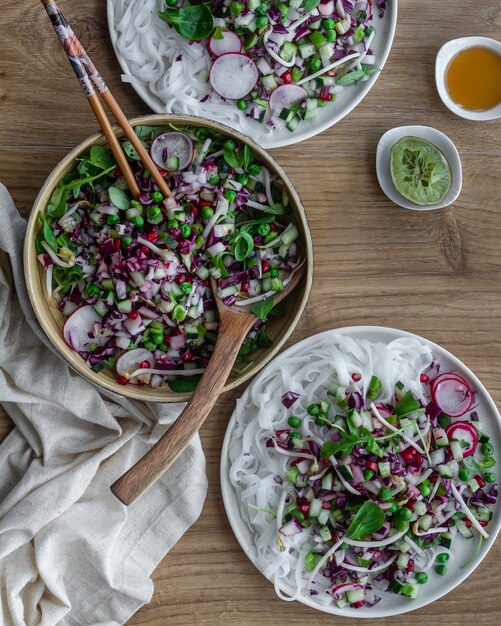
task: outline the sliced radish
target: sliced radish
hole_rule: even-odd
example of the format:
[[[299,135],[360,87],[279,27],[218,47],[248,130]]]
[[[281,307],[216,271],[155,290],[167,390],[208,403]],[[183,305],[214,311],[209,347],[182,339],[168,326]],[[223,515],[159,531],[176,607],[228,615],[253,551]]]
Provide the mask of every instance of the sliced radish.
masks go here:
[[[306,98],[308,94],[305,88],[291,83],[278,86],[271,94],[269,101],[270,108],[275,111],[280,111],[284,108],[290,108],[291,106],[300,102]]]
[[[117,359],[115,367],[118,375],[128,377],[131,373],[140,368],[140,364],[146,360],[151,368],[155,361],[153,353],[143,348],[139,348],[125,352]],[[130,378],[130,384],[137,384],[140,380],[141,376]],[[149,381],[149,374],[147,382]]]
[[[456,379],[468,386],[468,384],[462,377],[457,374],[453,372],[449,372],[447,373],[443,373],[439,375],[432,380],[430,384],[431,386],[431,391],[433,391],[434,387],[443,380],[448,379]]]
[[[462,449],[463,457],[471,456],[476,450],[478,443],[478,432],[474,425],[468,422],[459,421],[449,426],[446,431],[449,441],[452,439],[456,439],[461,442],[463,441],[467,443],[468,447]]]
[[[178,159],[177,169],[180,170],[187,168],[192,162],[194,152],[192,139],[185,133],[177,131],[171,131],[160,134],[153,142],[150,149],[151,157],[158,167],[165,169],[170,169],[168,166],[172,161]]]
[[[381,404],[375,404],[376,407],[379,412],[384,418],[392,416],[392,412]]]
[[[68,345],[78,352],[83,352],[87,350],[90,344],[97,340],[93,337],[88,336],[93,335],[95,324],[101,321],[100,316],[96,313],[91,305],[86,305],[77,309],[68,317],[63,326],[63,336]]]
[[[255,63],[251,58],[244,54],[232,52],[220,55],[214,62],[211,67],[209,78],[212,88],[222,97],[227,99],[236,100],[242,98],[252,91],[256,84],[258,79],[259,73]]]
[[[210,53],[217,57],[227,53],[240,53],[242,49],[242,42],[235,32],[226,29],[221,31],[222,39],[217,39],[212,36],[209,41],[208,46]]]
[[[473,393],[467,383],[459,377],[453,377],[443,378],[433,386],[432,393],[432,399],[442,411],[444,413],[452,417],[458,417],[463,415],[468,411],[472,404],[473,400]]]

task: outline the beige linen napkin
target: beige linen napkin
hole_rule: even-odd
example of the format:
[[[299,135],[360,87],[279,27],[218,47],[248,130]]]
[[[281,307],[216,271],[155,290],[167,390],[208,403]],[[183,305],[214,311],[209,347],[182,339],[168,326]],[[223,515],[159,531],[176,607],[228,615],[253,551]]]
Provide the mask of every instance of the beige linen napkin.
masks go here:
[[[5,188],[0,184],[0,361],[0,402],[16,425],[0,447],[0,625],[82,626],[122,624],[143,604],[150,600],[154,586],[149,576],[157,564],[200,514],[206,494],[205,460],[198,436],[164,477],[143,497],[128,509],[110,493],[109,485],[151,446],[181,411],[183,404],[150,405],[130,401],[97,388],[70,369],[55,352],[36,323],[27,295],[23,277],[22,250],[25,226]]]

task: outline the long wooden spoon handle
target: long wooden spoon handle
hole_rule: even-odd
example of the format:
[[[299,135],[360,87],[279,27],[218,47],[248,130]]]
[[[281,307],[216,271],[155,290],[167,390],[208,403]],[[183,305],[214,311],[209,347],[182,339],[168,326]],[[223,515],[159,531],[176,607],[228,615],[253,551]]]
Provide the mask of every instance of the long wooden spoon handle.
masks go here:
[[[253,316],[245,315],[240,316],[232,315],[228,322],[222,317],[220,321],[220,328],[217,343],[205,372],[195,391],[181,414],[170,428],[146,454],[111,486],[111,490],[118,499],[126,505],[130,505],[146,491],[174,462],[186,447],[205,421],[216,401],[229,375],[243,340],[256,320]]]

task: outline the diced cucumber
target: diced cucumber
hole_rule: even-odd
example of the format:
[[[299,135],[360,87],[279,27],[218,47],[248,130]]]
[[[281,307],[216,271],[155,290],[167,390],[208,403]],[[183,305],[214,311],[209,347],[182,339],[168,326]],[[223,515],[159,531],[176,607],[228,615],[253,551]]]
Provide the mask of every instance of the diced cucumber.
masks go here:
[[[391,472],[391,467],[390,462],[379,462],[378,465],[380,476],[383,478],[390,476]]]
[[[321,24],[321,19],[320,19],[313,22],[308,25],[309,30],[310,29],[317,30],[320,28]]]
[[[347,419],[350,421],[354,428],[359,428],[363,426],[364,424],[363,419],[361,415],[357,410],[353,409],[354,410],[351,410]]]
[[[458,530],[462,536],[468,539],[473,537],[473,533],[463,520],[459,519],[456,523]]]
[[[401,553],[397,559],[396,563],[398,568],[402,570],[407,568],[409,561],[409,555],[405,553]]]
[[[339,473],[344,479],[349,481],[353,479],[353,475],[351,469],[348,465],[339,465],[338,464],[337,469]]]
[[[336,606],[337,604],[338,608],[343,608],[347,606],[348,605],[348,601],[343,597],[336,601]]]
[[[315,110],[318,108],[318,102],[316,98],[307,98],[306,101],[306,111],[310,111]]]
[[[287,62],[291,61],[295,55],[297,51],[297,47],[294,43],[290,42],[285,42],[281,48],[280,55],[283,60]]]
[[[391,591],[396,594],[400,594],[402,591],[404,586],[401,582],[396,579],[393,579],[390,584],[389,587],[390,591]]]
[[[472,493],[474,493],[480,489],[480,486],[478,482],[475,478],[471,478],[467,483]]]
[[[361,415],[363,422],[363,427],[367,429],[371,433],[374,429],[372,420],[372,416],[370,412],[370,411],[361,411]]]
[[[300,473],[298,468],[296,467],[298,466],[294,466],[289,469],[287,473],[287,481],[293,484],[296,484],[296,481]]]
[[[405,390],[404,384],[400,381],[398,381],[395,386],[395,396],[398,401],[401,400],[405,393],[404,388]]]
[[[261,3],[261,0],[248,0],[247,3],[247,8],[252,11],[253,11],[259,7]]]
[[[309,517],[318,517],[320,513],[322,510],[322,501],[318,499],[314,498],[311,502],[310,504],[309,511],[308,513]]]
[[[488,443],[489,441],[489,436],[488,436],[484,433],[480,433],[479,431],[478,438],[479,443]]]
[[[427,510],[426,504],[423,502],[419,501],[415,503],[414,508],[415,513],[419,516],[421,516],[425,514]]]
[[[233,285],[230,285],[218,291],[218,293],[219,297],[223,299],[236,294],[238,291],[237,287]]]
[[[333,480],[333,474],[330,472],[328,472],[322,477],[321,481],[322,489],[328,490],[332,490]]]
[[[358,589],[351,590],[346,592],[346,597],[349,603],[352,604],[357,603],[355,602],[363,601],[364,597],[364,589],[362,588],[356,588]]]
[[[457,461],[462,461],[463,459],[463,450],[461,444],[461,442],[457,439],[451,439],[450,442],[450,446],[453,456],[453,458]]]
[[[294,115],[294,116],[286,125],[286,126],[290,132],[294,131],[298,125],[301,120],[301,119],[298,115]]]
[[[314,110],[306,110],[303,116],[303,119],[312,121],[316,120],[317,116],[317,109],[312,109]]]
[[[320,84],[322,86],[331,86],[335,84],[335,78],[331,76],[327,76],[323,75],[324,76],[320,76],[316,79]]]
[[[418,595],[420,590],[420,586],[417,584],[405,583],[401,592],[403,596],[404,595],[412,599],[415,599]]]
[[[438,470],[441,476],[448,478],[452,478],[452,473],[448,465],[442,464],[438,466]]]
[[[433,519],[431,515],[425,515],[420,519],[419,524],[420,528],[425,531],[425,532],[429,530],[433,522]]]
[[[318,531],[320,535],[324,541],[329,541],[332,536],[330,530],[325,526],[329,520],[329,509],[322,509],[317,518],[319,523],[324,526]]]
[[[285,107],[280,111],[279,116],[279,118],[284,121],[290,121],[291,118],[293,114],[290,109],[289,109]]]
[[[108,311],[108,307],[107,306],[103,300],[98,300],[93,306],[94,311],[101,317],[103,317],[106,313]]]
[[[294,225],[290,226],[287,231],[283,233],[282,240],[283,244],[288,245],[292,243],[299,237],[299,233],[297,227]],[[328,410],[328,406],[327,404],[327,408]]]
[[[124,299],[126,300],[119,301],[117,302],[117,306],[120,312],[123,313],[127,313],[131,312],[132,308],[132,304],[130,299]]]
[[[333,56],[334,52],[334,45],[331,43],[324,43],[319,49],[319,53],[322,60],[324,60],[324,61],[329,59]]]
[[[206,266],[201,266],[195,270],[195,273],[203,280],[207,279],[209,276],[209,271]]]
[[[440,539],[440,544],[441,546],[446,548],[450,548],[452,543],[452,534],[449,532],[445,532],[441,534]]]
[[[198,333],[197,326],[193,324],[185,324],[185,331],[187,338],[192,339],[197,339],[198,337]]]
[[[487,521],[487,522],[491,520],[493,515],[493,512],[488,509],[484,507],[477,507],[476,511],[474,513],[475,517],[480,521]]]
[[[308,58],[315,54],[316,50],[316,49],[315,45],[311,43],[306,43],[308,44],[303,44],[299,46],[299,52],[300,56],[304,59]]]
[[[275,89],[277,86],[276,80],[274,75],[270,74],[271,75],[262,76],[261,78],[261,82],[263,86],[267,91],[271,91]]]

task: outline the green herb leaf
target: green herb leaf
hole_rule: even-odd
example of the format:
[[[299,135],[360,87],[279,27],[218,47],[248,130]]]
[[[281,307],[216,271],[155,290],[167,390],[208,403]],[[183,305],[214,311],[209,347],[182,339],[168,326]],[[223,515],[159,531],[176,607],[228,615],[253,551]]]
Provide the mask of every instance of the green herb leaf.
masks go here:
[[[147,140],[151,138],[152,134],[152,132],[156,131],[156,128],[154,127],[143,125],[138,125],[134,127],[134,130],[139,139],[143,140]]]
[[[190,377],[180,376],[175,378],[167,382],[169,386],[174,392],[185,393],[190,392],[195,390],[202,376],[201,374],[197,374],[199,375],[189,376]]]
[[[235,259],[240,262],[244,260],[249,256],[252,251],[254,247],[254,242],[252,237],[247,233],[243,232],[239,232],[235,238],[233,247]]]
[[[56,239],[52,228],[42,213],[39,213],[39,217],[43,224],[43,238],[53,251],[57,253],[58,247]]]
[[[90,150],[89,159],[90,163],[101,170],[106,170],[115,165],[115,160],[111,153],[104,146],[98,145],[93,145]]]
[[[220,26],[217,26],[212,35],[212,38],[216,40],[221,40],[224,38],[222,32],[222,30]]]
[[[224,151],[223,155],[224,159],[229,166],[235,168],[239,168],[243,165],[239,157],[241,153],[237,153],[233,150],[227,149],[229,148],[224,147]]]
[[[185,6],[175,10],[170,10],[163,12],[159,12],[159,16],[170,25],[183,37],[189,40],[198,40],[208,38],[211,34],[214,28],[214,20],[211,10],[204,4],[196,4],[198,5]]]
[[[336,85],[345,86],[349,86],[354,84],[366,76],[370,76],[372,74],[381,71],[377,68],[375,68],[364,65],[362,65],[362,68],[358,70],[354,70],[343,75],[336,79]]]
[[[126,155],[130,160],[141,160],[141,158],[134,147],[130,141],[127,140],[121,143],[122,149]]]
[[[407,391],[406,393],[397,404],[393,412],[394,415],[401,416],[405,414],[410,413],[420,408],[420,404],[414,397],[410,391]]]
[[[274,300],[273,296],[258,302],[254,303],[251,307],[251,312],[260,320],[265,321],[268,315],[274,307]]]
[[[305,14],[310,12],[317,8],[317,7],[320,3],[320,0],[305,0],[305,1],[303,5]]]
[[[72,190],[83,185],[92,183],[93,181],[98,179],[108,174],[116,168],[115,164],[108,169],[100,172],[94,176],[90,176],[85,178],[79,178],[63,185],[64,190]]]
[[[83,273],[81,268],[78,264],[70,268],[64,268],[58,265],[55,265],[53,271],[53,278],[57,284],[66,287],[71,286],[78,283],[83,277]]]
[[[111,186],[108,190],[111,202],[121,210],[126,210],[130,208],[131,202],[128,196],[122,190],[115,186]]]
[[[381,529],[384,523],[385,519],[384,513],[378,505],[373,502],[369,501],[363,504],[357,512],[353,520],[348,529],[347,534],[348,537],[355,540],[360,540],[365,536],[375,532]]]
[[[264,210],[264,212],[274,215],[280,215],[285,214],[285,210],[283,205],[280,203],[276,203],[271,205]]]
[[[244,143],[243,154],[243,166],[246,171],[247,171],[253,159],[252,153],[248,145]]]
[[[66,206],[66,202],[69,196],[69,192],[66,191],[63,186],[58,186],[53,192],[47,206],[47,214],[56,219],[60,218],[64,214]]]

